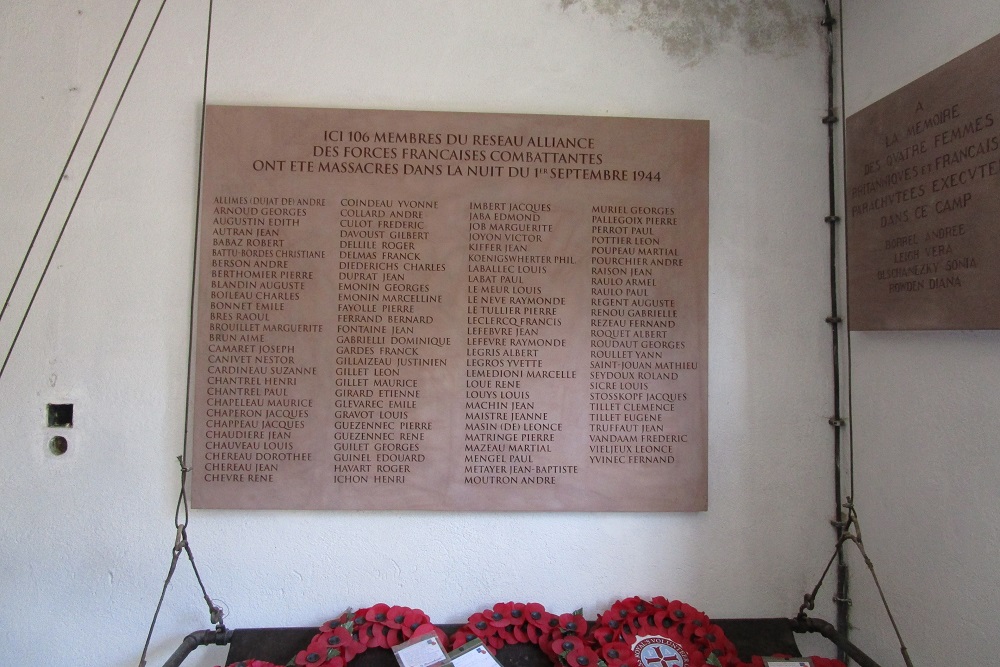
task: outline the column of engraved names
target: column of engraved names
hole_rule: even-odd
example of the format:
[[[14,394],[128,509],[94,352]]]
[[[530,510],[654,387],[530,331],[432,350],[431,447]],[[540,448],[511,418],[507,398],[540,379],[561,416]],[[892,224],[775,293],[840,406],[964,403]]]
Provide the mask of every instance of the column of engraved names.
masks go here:
[[[342,484],[402,485],[427,462],[426,435],[433,430],[433,421],[415,417],[425,393],[423,369],[447,366],[447,351],[452,338],[436,334],[435,315],[440,313],[442,297],[431,285],[431,278],[446,271],[446,264],[430,256],[434,241],[429,223],[438,208],[437,200],[408,200],[346,197],[340,201],[337,312],[336,384],[334,406],[333,481]]]
[[[558,463],[558,439],[564,427],[558,416],[550,414],[541,400],[551,382],[566,382],[576,378],[576,371],[559,368],[545,357],[548,350],[565,350],[566,340],[562,335],[565,299],[546,277],[558,265],[576,263],[574,257],[544,254],[544,247],[554,234],[553,225],[547,221],[552,205],[543,202],[475,201],[469,203],[465,413],[464,432],[464,483],[478,485],[555,485],[559,475],[577,474],[577,466]]]
[[[237,193],[214,197],[209,226],[210,243],[209,282],[209,341],[206,358],[206,397],[202,409],[205,450],[202,475],[205,482],[274,483],[292,466],[311,462],[313,453],[302,449],[299,437],[310,421],[315,399],[299,391],[299,380],[316,375],[316,366],[298,361],[302,354],[297,350],[323,331],[322,323],[304,322],[294,313],[295,307],[311,291],[316,271],[328,254],[323,250],[302,248],[295,237],[311,213],[326,206],[325,198],[257,196]]]
[[[663,390],[679,380],[682,373],[697,370],[697,362],[677,359],[687,344],[677,333],[679,312],[675,299],[665,295],[670,273],[683,270],[684,258],[664,238],[679,223],[672,207],[653,206],[594,205],[591,212],[590,363],[589,403],[589,461],[595,464],[618,465],[666,465],[675,462],[675,444],[688,442],[688,434],[669,428],[669,418],[688,397],[685,392]]]

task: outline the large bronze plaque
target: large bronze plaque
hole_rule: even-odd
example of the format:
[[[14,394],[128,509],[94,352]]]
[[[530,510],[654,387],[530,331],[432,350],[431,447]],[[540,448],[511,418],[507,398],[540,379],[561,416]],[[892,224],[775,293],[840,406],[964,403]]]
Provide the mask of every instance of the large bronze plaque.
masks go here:
[[[688,511],[707,509],[707,313],[708,123],[704,121],[212,106],[207,110],[197,278],[197,310],[192,374],[193,505],[203,508]]]
[[[1000,133],[1000,35],[935,70],[848,118],[846,146],[848,221],[849,326],[852,330],[1000,329]]]

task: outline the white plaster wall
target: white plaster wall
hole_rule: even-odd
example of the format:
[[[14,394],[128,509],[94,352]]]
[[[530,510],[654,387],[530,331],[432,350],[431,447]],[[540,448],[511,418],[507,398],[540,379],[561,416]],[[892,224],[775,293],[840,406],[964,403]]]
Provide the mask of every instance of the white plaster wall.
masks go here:
[[[994,625],[1000,613],[1000,471],[1000,333],[983,331],[948,332],[857,332],[850,337],[857,502],[864,540],[915,665],[995,663],[1000,645]],[[1000,32],[1000,13],[994,0],[884,0],[880,2],[845,0],[843,13],[846,112],[852,114]],[[852,615],[855,641],[885,666],[903,664],[898,643],[862,560],[852,557]]]
[[[639,11],[639,4],[556,0],[216,0],[208,93],[209,102],[343,107],[699,118],[711,120],[710,356],[710,511],[700,514],[269,512],[196,511],[188,533],[209,592],[227,608],[229,627],[317,624],[345,609],[383,601],[422,608],[438,623],[457,622],[499,600],[539,601],[557,613],[582,607],[590,618],[620,597],[662,595],[686,600],[716,617],[794,615],[832,547],[831,395],[826,254],[825,44],[818,27],[820,2],[738,2],[755,20],[698,34],[698,23],[671,25]],[[135,665],[172,553],[182,437],[206,2],[169,2],[76,209],[0,386],[0,621],[5,637],[3,663]],[[0,283],[7,291],[132,4],[126,0],[0,1],[0,231]],[[189,566],[180,564],[154,636],[150,664],[160,664],[190,631],[210,626]],[[48,452],[44,405],[72,401],[77,410],[66,456]],[[37,245],[47,251],[70,202],[60,197]],[[27,300],[19,291],[0,329],[5,350]],[[964,336],[962,348],[979,361],[992,350],[992,338]],[[202,649],[185,664],[210,665],[223,661],[223,649]],[[136,24],[147,27],[158,3],[143,2]],[[74,162],[65,186],[79,184],[87,165]],[[761,23],[777,6],[792,24]],[[25,273],[29,287],[37,280],[41,262],[31,261]],[[687,1],[688,19],[706,5]]]

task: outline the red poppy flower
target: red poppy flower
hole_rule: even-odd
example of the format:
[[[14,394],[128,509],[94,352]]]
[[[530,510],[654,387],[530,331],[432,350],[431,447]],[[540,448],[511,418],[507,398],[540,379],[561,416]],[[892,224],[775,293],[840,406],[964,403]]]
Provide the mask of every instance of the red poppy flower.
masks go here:
[[[616,601],[615,605],[601,613],[598,617],[597,622],[602,625],[607,625],[613,627],[618,627],[623,619],[627,617],[628,611],[621,607]]]
[[[676,623],[686,623],[691,620],[704,616],[700,611],[688,604],[675,600],[668,603],[667,610],[672,621]]]
[[[381,623],[367,623],[360,629],[358,639],[361,642],[368,648],[391,648],[394,644],[390,645],[388,634],[391,630]],[[395,643],[399,643],[398,636],[398,630],[394,630],[397,639]]]
[[[497,650],[503,648],[506,644],[505,640],[498,634],[493,634],[483,640],[486,646],[491,649],[491,653],[495,655]]]
[[[499,628],[496,634],[508,644],[515,644],[528,643],[530,641],[525,625],[513,625]]]
[[[563,658],[565,664],[569,667],[599,667],[600,663],[600,656],[587,646],[583,648],[569,653]]]
[[[337,626],[331,631],[323,631],[322,628],[320,633],[314,637],[308,648],[322,652],[326,652],[330,650],[334,650],[338,651],[337,655],[344,656],[345,661],[349,661],[359,652],[365,648],[356,641],[351,633],[344,626]]]
[[[590,632],[588,636],[589,643],[593,644],[599,647],[612,643],[617,643],[620,639],[615,631],[605,626],[595,626]]]
[[[514,624],[522,624],[526,623],[526,610],[527,604],[516,602],[514,603],[510,603],[510,615]]]
[[[597,639],[602,643],[606,643],[620,639],[622,635],[622,626],[626,623],[627,611],[624,616],[621,614],[622,608],[614,605],[612,608],[601,613],[598,617],[596,625],[602,633],[602,638]]]
[[[357,640],[356,637],[345,628],[339,628],[334,631],[334,635],[341,640],[336,647],[340,649],[345,661],[348,662],[365,650],[366,646]]]
[[[669,628],[673,625],[674,621],[671,617],[670,612],[665,608],[657,608],[655,612],[650,617],[650,628],[654,629],[658,632],[661,632]]]
[[[390,607],[382,602],[371,607],[364,611],[364,618],[369,622],[386,623],[388,618]]]
[[[503,627],[523,624],[525,621],[525,605],[521,603],[507,602],[505,603],[496,603],[490,612],[483,612],[490,618],[490,623],[498,627]]]
[[[492,626],[499,628],[505,627],[510,624],[509,609],[507,614],[504,613],[504,603],[498,603],[490,610],[484,610],[483,613],[484,616]]]
[[[342,615],[334,619],[329,620],[320,627],[320,632],[332,632],[335,628],[342,627],[347,622],[351,615],[347,614],[342,614]]]
[[[409,637],[415,636],[418,634],[423,634],[423,632],[417,633],[417,628],[430,623],[429,617],[422,611],[418,609],[406,609],[403,618],[402,625],[405,635]]]
[[[629,621],[623,621],[616,632],[618,641],[622,641],[631,645],[637,640],[635,639],[643,633],[638,632],[634,619]]]
[[[575,635],[581,637],[586,635],[588,626],[585,618],[581,615],[566,613],[558,616],[558,624],[563,633],[567,635]]]
[[[548,633],[547,629],[543,629],[534,623],[530,623],[525,627],[525,631],[528,641],[534,644],[539,644],[544,638],[548,637]]]
[[[399,606],[392,606],[386,611],[384,623],[391,628],[403,628],[406,614],[409,610],[408,608]]]
[[[554,639],[549,645],[551,653],[558,656],[567,654],[572,651],[581,649],[585,647],[583,639],[579,636],[570,634],[565,636]]]
[[[658,633],[659,629],[656,624],[654,614],[636,614],[623,623],[623,632],[631,631],[635,636],[640,636]]]
[[[325,655],[314,651],[303,650],[298,652],[293,663],[297,666],[306,667],[317,667],[325,663]]]
[[[365,617],[366,610],[362,609],[352,614],[348,620],[344,623],[344,627],[353,633],[356,638],[361,636],[366,626],[370,624]]]
[[[600,654],[608,667],[636,667],[637,663],[634,653],[629,645],[623,642],[611,642],[603,644],[600,648]]]
[[[328,638],[333,636],[333,632],[320,632],[312,638],[305,650],[308,652],[324,653],[324,657],[329,647],[327,643]]]
[[[497,630],[496,626],[492,625],[488,615],[492,613],[488,611],[476,613],[469,617],[467,625],[468,630],[480,638],[486,643],[486,639],[496,634]]]
[[[529,603],[525,605],[525,613],[529,624],[547,631],[549,628],[549,620],[553,615],[545,610],[541,604],[535,603]]]
[[[401,628],[387,628],[385,634],[386,640],[386,644],[385,648],[392,648],[405,641],[404,632]]]
[[[710,623],[703,623],[699,625],[696,623],[692,636],[695,642],[701,644],[707,652],[715,651],[720,656],[725,654],[737,652],[735,646],[725,635],[722,629],[717,625]]]
[[[610,629],[616,633],[619,633],[624,623],[633,615],[634,605],[633,599],[627,600],[618,600],[608,609],[601,613],[598,617],[597,624]]]
[[[618,607],[626,614],[622,615],[623,619],[626,615],[630,615],[637,613],[642,613],[642,609],[646,604],[644,600],[637,596],[635,596],[617,601],[615,605],[612,605]]]

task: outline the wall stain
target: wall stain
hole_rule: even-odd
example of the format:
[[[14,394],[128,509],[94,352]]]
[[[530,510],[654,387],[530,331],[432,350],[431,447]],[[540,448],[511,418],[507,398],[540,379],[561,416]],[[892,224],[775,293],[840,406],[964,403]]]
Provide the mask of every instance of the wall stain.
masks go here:
[[[627,30],[647,32],[660,39],[663,51],[692,65],[715,53],[721,44],[736,42],[748,56],[762,54],[786,57],[806,48],[813,37],[821,32],[822,6],[820,2],[799,0],[560,0],[563,11],[573,7],[607,16]]]

